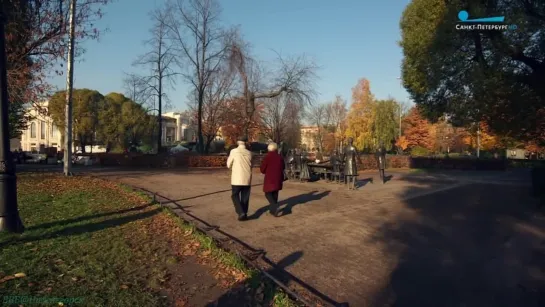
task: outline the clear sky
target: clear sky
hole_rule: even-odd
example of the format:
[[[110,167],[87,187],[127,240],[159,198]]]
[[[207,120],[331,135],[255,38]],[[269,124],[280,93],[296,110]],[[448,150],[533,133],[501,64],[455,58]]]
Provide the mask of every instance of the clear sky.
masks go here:
[[[304,53],[314,58],[320,67],[316,84],[319,95],[318,103],[331,101],[338,93],[350,102],[352,87],[363,77],[370,80],[372,91],[378,99],[390,96],[401,101],[408,101],[408,95],[399,82],[402,52],[398,44],[400,37],[399,22],[402,11],[410,0],[385,0],[381,1],[359,0],[326,1],[321,0],[220,0],[223,10],[222,19],[226,24],[240,25],[245,39],[252,44],[254,54],[261,60],[269,61],[275,58],[274,50],[284,55],[296,55]],[[116,0],[104,8],[105,15],[96,26],[109,29],[100,40],[85,43],[86,53],[83,59],[75,64],[75,87],[96,89],[104,94],[111,92],[123,92],[124,72],[144,73],[143,69],[132,67],[132,62],[147,50],[143,43],[149,36],[150,20],[147,13],[157,5],[161,5],[164,0]],[[174,111],[186,109],[188,86],[183,80],[178,80],[174,90],[168,92]],[[65,88],[65,76],[53,78],[53,84],[61,89]]]

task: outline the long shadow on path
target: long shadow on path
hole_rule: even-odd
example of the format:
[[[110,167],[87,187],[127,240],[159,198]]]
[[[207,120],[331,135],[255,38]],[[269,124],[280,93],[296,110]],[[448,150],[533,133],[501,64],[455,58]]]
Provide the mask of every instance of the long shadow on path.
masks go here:
[[[529,195],[527,188],[514,186],[501,186],[489,184],[469,184],[456,188],[405,200],[406,212],[382,225],[372,241],[386,246],[386,254],[397,258],[397,266],[391,271],[388,284],[372,300],[372,306],[476,306],[521,306],[530,307],[545,306],[545,215],[535,210],[535,201]]]
[[[325,191],[321,192],[315,191],[310,192],[291,197],[281,201],[279,201],[279,205],[281,216],[284,216],[292,213],[292,208],[298,205],[301,205],[312,201],[316,201],[321,199],[329,195],[331,191]],[[257,210],[247,218],[251,219],[257,219],[264,213],[268,211],[270,206],[266,205]]]
[[[241,286],[230,289],[226,293],[216,300],[206,305],[206,307],[249,306],[272,306],[274,299],[274,295],[277,290],[277,286],[273,284],[268,284],[268,287],[260,292],[254,289],[249,292],[247,290],[243,285],[247,283],[251,284],[252,280],[246,280]],[[286,285],[293,281],[297,283],[301,283],[301,281],[286,271],[286,268],[298,261],[303,255],[303,251],[296,251],[283,258],[275,264],[271,262],[268,263],[272,268],[264,272]],[[329,298],[322,295],[318,295],[332,306],[348,307],[348,303],[340,303],[333,301]],[[313,304],[312,300],[309,300],[309,304]]]

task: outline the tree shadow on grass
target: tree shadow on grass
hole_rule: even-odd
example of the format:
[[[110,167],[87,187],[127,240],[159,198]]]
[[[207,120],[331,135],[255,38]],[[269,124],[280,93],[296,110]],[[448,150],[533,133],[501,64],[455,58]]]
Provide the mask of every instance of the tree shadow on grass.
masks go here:
[[[46,233],[42,235],[26,236],[24,234],[20,236],[11,237],[4,242],[0,242],[0,249],[8,245],[25,243],[62,237],[66,237],[89,233],[116,227],[135,221],[151,217],[161,212],[161,208],[156,208],[156,209],[148,211],[106,220],[67,227],[60,230],[49,233]]]
[[[319,200],[329,195],[331,191],[325,191],[321,192],[315,191],[310,192],[291,197],[281,201],[279,201],[279,208],[280,216],[288,215],[292,213],[292,208],[298,205],[304,204],[313,201]],[[268,211],[270,206],[266,205],[257,210],[247,218],[251,220],[257,219],[264,213]],[[282,193],[280,190],[280,195]],[[286,205],[283,207],[281,206]]]
[[[76,218],[61,220],[55,222],[45,223],[34,226],[27,227],[24,231],[32,231],[40,229],[44,229],[52,227],[60,226],[64,226],[70,224],[77,223],[88,220],[105,217],[113,215],[122,214],[131,212],[135,211],[139,211],[146,208],[151,205],[151,203],[145,205],[114,211],[99,213],[90,215],[82,216]]]
[[[530,307],[545,306],[545,215],[535,210],[535,201],[529,195],[527,187],[492,184],[467,184],[447,190],[434,192],[425,187],[416,193],[414,187],[405,193],[420,196],[404,198],[404,209],[394,218],[383,223],[371,241],[385,245],[387,255],[398,259],[397,264],[390,273],[388,284],[373,297],[371,306],[525,306]]]

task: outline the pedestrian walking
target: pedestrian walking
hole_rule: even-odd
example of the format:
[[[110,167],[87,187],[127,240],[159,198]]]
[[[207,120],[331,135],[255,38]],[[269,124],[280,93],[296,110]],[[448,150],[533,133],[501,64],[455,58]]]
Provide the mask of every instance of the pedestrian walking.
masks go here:
[[[231,176],[232,194],[231,196],[239,221],[247,220],[247,214],[249,206],[249,202],[251,189],[252,171],[252,153],[248,150],[246,145],[249,140],[245,137],[241,137],[237,142],[238,147],[235,148],[230,151],[227,161],[227,166],[231,171]]]
[[[382,184],[384,184],[386,179],[385,178],[386,157],[386,150],[383,144],[381,142],[375,154],[379,171],[380,181],[381,179]]]
[[[268,152],[261,164],[260,169],[261,173],[265,175],[263,187],[263,191],[269,203],[269,213],[273,216],[278,217],[278,201],[279,191],[282,190],[284,178],[284,170],[285,166],[283,157],[278,152],[278,147],[276,143],[270,143],[268,146]]]

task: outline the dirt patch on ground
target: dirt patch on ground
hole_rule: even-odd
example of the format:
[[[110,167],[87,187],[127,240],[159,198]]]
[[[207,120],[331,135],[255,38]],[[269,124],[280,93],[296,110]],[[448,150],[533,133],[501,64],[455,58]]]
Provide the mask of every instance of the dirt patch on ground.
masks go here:
[[[139,231],[138,238],[145,236],[159,238],[168,243],[168,250],[157,250],[163,254],[157,257],[162,260],[151,259],[147,270],[153,270],[162,276],[160,285],[150,285],[150,289],[158,291],[167,297],[173,306],[267,306],[271,305],[271,299],[266,297],[266,281],[260,276],[250,276],[247,270],[243,270],[225,263],[217,254],[223,252],[202,244],[194,235],[193,229],[186,227],[181,227],[175,219],[167,214],[159,214],[150,219],[139,221]],[[136,251],[141,241],[134,241],[130,242]]]

